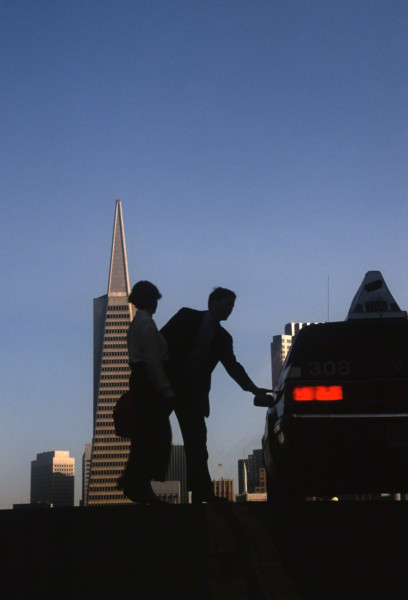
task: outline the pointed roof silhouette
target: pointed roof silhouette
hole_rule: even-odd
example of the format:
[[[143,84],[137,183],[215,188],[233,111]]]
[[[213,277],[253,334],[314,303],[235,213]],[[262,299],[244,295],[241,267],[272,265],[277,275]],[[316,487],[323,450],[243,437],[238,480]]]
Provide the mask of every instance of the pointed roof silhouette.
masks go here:
[[[368,271],[365,276],[351,304],[347,319],[360,318],[407,317],[407,312],[401,310],[388,288],[380,271]]]
[[[117,199],[115,209],[115,214],[113,231],[111,255],[108,286],[108,295],[128,296],[130,292],[125,238],[123,222],[122,208],[121,201]]]

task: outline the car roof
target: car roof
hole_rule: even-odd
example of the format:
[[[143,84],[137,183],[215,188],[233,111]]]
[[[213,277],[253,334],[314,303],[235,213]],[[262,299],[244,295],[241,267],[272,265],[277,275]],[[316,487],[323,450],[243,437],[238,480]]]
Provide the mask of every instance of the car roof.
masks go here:
[[[337,354],[343,350],[347,353],[354,351],[351,346],[365,350],[371,346],[383,346],[384,350],[400,348],[406,352],[408,348],[408,318],[395,318],[393,319],[355,319],[346,321],[316,324],[309,325],[300,330],[293,341],[290,353],[292,360],[300,354],[313,352],[320,355],[328,354],[329,350]]]
[[[351,320],[334,322],[311,324],[299,330],[293,343],[299,339],[303,340],[328,338],[335,336],[356,335],[366,335],[370,332],[397,333],[404,336],[408,334],[408,318],[402,316],[401,318],[385,319],[355,319]]]
[[[296,369],[302,367],[302,377],[307,378],[308,367],[312,364],[325,364],[329,362],[338,365],[347,363],[353,365],[352,374],[364,377],[377,375],[383,377],[407,377],[408,371],[408,318],[395,318],[393,319],[366,319],[316,324],[312,324],[301,329],[295,337],[282,370],[280,380],[286,379],[299,378],[301,374]]]

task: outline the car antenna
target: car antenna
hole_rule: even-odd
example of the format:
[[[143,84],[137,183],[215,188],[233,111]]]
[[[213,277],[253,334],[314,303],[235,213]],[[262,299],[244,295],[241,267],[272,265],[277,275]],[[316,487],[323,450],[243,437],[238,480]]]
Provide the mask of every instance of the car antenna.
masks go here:
[[[330,322],[330,277],[328,274],[327,281],[327,321]]]

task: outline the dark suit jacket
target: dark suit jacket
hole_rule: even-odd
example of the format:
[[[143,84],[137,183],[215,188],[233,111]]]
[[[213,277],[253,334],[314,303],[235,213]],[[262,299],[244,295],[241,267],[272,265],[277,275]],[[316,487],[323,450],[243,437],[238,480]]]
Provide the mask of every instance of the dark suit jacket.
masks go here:
[[[221,325],[217,325],[213,340],[209,349],[207,361],[205,367],[208,371],[209,387],[203,397],[194,397],[194,388],[185,368],[186,363],[190,355],[199,332],[205,312],[187,308],[183,308],[160,330],[168,344],[170,358],[169,365],[169,373],[172,384],[181,405],[187,404],[205,416],[209,416],[209,404],[208,395],[211,381],[210,374],[220,360],[228,373],[246,392],[254,385],[241,364],[236,360],[233,350],[233,341],[231,336]]]

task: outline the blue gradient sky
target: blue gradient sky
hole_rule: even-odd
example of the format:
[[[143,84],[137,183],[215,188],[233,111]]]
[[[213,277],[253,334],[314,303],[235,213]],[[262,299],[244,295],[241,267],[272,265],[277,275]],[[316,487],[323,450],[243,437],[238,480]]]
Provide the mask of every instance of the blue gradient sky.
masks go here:
[[[155,321],[160,327],[182,305],[204,308],[209,291],[218,284],[237,291],[236,308],[225,326],[233,334],[236,354],[258,386],[270,387],[270,341],[288,321],[327,321],[327,279],[330,275],[330,320],[342,320],[366,270],[380,270],[401,308],[408,308],[407,190],[408,4],[402,1],[178,1],[41,1],[3,2],[0,16],[2,141],[1,266],[0,457],[0,508],[29,500],[30,462],[39,451],[66,449],[77,459],[76,499],[81,498],[80,463],[84,446],[92,437],[92,298],[106,293],[115,199],[122,199],[131,282],[147,277],[157,284],[163,295]],[[218,367],[213,377],[212,412],[208,422],[211,474],[218,478],[222,462],[224,477],[237,477],[236,460],[260,445],[265,410],[253,408],[251,395],[244,392]],[[174,441],[182,440],[174,425]]]

